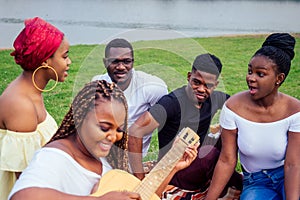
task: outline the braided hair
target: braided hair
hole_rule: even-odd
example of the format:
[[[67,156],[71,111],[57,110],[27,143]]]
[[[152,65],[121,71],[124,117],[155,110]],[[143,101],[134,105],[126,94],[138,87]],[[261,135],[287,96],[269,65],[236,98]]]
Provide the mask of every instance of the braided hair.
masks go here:
[[[109,83],[103,80],[98,80],[86,84],[84,88],[78,93],[74,99],[72,104],[68,112],[65,116],[59,128],[55,134],[48,143],[60,139],[66,138],[71,135],[77,134],[77,130],[79,130],[86,116],[89,112],[95,108],[95,104],[97,100],[101,98],[110,101],[113,99],[116,100],[124,105],[126,112],[124,127],[125,132],[124,132],[122,137],[120,141],[115,142],[107,157],[106,156],[107,160],[112,167],[128,171],[128,158],[127,151],[128,129],[127,124],[128,114],[128,108],[127,104],[126,99],[122,91],[113,83]]]
[[[278,73],[284,73],[286,78],[290,70],[291,65],[291,61],[294,57],[295,54],[294,51],[295,44],[296,42],[294,37],[287,33],[273,33],[267,37],[262,46],[254,55],[253,58],[254,56],[258,56],[260,55],[268,57],[270,59],[276,64]],[[283,82],[282,80],[281,85]]]

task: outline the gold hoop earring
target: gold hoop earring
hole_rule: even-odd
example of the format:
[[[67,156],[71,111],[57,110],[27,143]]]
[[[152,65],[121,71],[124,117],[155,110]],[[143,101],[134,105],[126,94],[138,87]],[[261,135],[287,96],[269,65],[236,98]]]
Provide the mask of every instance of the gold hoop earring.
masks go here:
[[[56,86],[58,82],[58,75],[54,68],[48,65],[46,66],[41,66],[34,70],[33,74],[32,75],[32,80],[34,87],[38,90],[42,92],[48,92],[54,89]],[[47,90],[41,89],[36,85],[34,78],[36,72],[40,69],[42,68],[48,68],[52,70],[55,74],[56,78],[55,83],[53,87]]]

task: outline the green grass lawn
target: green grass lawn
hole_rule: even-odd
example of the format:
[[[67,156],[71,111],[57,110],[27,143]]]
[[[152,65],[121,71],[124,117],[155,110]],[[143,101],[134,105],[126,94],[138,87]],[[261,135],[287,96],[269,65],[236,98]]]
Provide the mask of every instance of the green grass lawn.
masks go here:
[[[195,57],[202,53],[208,52],[213,54],[220,58],[223,64],[223,69],[218,89],[226,92],[231,95],[243,90],[247,89],[245,78],[247,71],[247,66],[250,59],[256,50],[260,47],[266,36],[267,35],[243,35],[241,36],[211,37],[205,38],[191,38],[177,39],[158,41],[141,41],[132,43],[135,50],[135,69],[144,71],[161,77],[167,84],[170,91],[182,85],[186,84],[186,74],[191,69],[191,65]],[[94,75],[106,72],[102,62],[104,54],[104,45],[75,45],[70,47],[70,56],[72,63],[67,80],[63,83],[59,83],[54,90],[44,94],[45,105],[49,113],[54,117],[59,125],[68,109],[73,97],[82,86],[89,81]],[[297,41],[295,49],[295,57],[292,63],[291,71],[284,84],[280,87],[280,91],[300,99],[300,34],[294,34]],[[0,88],[0,94],[5,89],[7,85],[21,73],[21,68],[15,64],[13,58],[9,55],[12,50],[1,50],[0,55],[1,70],[0,77],[1,81]],[[156,155],[157,145],[157,137],[154,135],[150,150],[151,158]],[[53,83],[49,83],[50,88]]]

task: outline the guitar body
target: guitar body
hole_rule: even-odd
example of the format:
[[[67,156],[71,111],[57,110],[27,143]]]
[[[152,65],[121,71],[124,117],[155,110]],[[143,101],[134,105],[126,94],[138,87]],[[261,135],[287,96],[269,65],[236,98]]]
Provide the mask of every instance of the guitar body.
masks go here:
[[[125,191],[123,190],[139,193],[142,199],[143,200],[160,200],[160,199],[155,192],[159,187],[175,166],[180,159],[184,153],[185,149],[188,145],[194,144],[199,141],[199,137],[194,131],[187,127],[179,133],[178,138],[175,142],[172,147],[168,152],[154,167],[145,178],[141,181],[133,175],[121,170],[111,170],[104,175],[101,179],[97,191],[90,196],[100,196],[108,192],[115,191]]]
[[[134,191],[135,188],[139,185],[141,181],[133,175],[122,170],[114,169],[115,170],[111,170],[104,175],[101,179],[99,183],[99,186],[96,192],[91,195],[92,196],[100,196],[108,192],[115,191],[125,191],[123,190],[130,191]],[[156,194],[152,194],[151,200],[160,200],[160,199]]]

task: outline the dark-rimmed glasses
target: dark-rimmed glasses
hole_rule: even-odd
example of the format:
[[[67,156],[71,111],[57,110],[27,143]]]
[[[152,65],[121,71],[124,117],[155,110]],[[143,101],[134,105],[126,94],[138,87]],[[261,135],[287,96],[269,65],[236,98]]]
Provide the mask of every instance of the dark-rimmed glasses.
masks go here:
[[[118,59],[114,58],[106,58],[106,60],[108,63],[108,65],[113,65],[115,66],[121,64],[119,63],[123,63],[123,65],[127,65],[126,66],[131,64],[134,60],[133,58]]]

